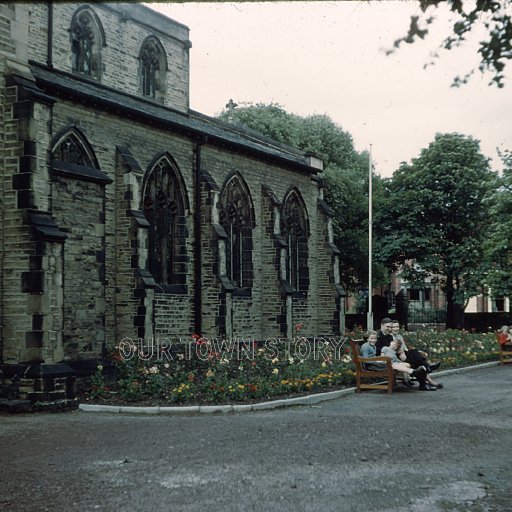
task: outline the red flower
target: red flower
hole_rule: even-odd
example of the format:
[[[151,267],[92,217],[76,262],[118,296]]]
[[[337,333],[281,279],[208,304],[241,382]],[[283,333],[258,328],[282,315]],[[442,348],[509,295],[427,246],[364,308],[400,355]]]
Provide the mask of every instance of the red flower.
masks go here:
[[[296,324],[295,328],[298,333],[303,327],[304,325],[303,323],[300,323]]]
[[[194,333],[191,337],[196,340],[200,339],[202,337],[198,334]]]
[[[220,359],[220,353],[216,351],[213,351],[208,355],[208,359],[211,360]]]

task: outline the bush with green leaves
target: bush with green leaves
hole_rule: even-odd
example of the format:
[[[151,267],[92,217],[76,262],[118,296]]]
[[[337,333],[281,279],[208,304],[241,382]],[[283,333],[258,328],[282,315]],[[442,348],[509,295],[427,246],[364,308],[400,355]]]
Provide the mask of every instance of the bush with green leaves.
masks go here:
[[[233,344],[227,349],[225,345],[197,337],[188,344],[175,347],[172,353],[155,351],[151,357],[137,347],[133,347],[132,357],[128,358],[117,348],[110,354],[116,370],[118,384],[111,389],[104,386],[100,369],[93,378],[86,399],[118,402],[174,404],[228,403],[264,400],[296,394],[336,389],[352,385],[354,381],[354,370],[347,338],[339,338],[326,340],[310,339],[298,336],[290,340],[267,340],[263,343]],[[478,334],[465,331],[450,330],[440,333],[432,330],[425,329],[412,333],[403,333],[408,347],[426,351],[431,360],[440,360],[443,368],[463,366],[498,359],[498,347],[494,333]],[[349,334],[355,338],[361,338],[362,332]]]

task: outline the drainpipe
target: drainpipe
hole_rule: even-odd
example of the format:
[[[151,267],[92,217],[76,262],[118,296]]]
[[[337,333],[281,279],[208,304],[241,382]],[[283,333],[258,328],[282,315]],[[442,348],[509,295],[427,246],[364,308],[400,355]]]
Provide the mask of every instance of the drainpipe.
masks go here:
[[[202,170],[201,154],[202,146],[207,143],[207,136],[203,136],[200,141],[196,143],[195,154],[194,185],[194,280],[194,333],[202,336],[202,256],[201,223],[201,192]]]
[[[53,0],[48,3],[48,25],[47,48],[47,63],[48,67],[53,68]]]

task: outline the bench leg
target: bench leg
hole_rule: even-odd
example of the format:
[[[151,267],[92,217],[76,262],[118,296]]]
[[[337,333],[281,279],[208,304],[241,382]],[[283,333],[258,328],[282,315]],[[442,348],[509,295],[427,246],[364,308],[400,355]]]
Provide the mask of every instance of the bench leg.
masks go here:
[[[356,388],[355,392],[357,393],[361,393],[361,389],[360,386],[361,382],[361,378],[360,376],[356,374]]]

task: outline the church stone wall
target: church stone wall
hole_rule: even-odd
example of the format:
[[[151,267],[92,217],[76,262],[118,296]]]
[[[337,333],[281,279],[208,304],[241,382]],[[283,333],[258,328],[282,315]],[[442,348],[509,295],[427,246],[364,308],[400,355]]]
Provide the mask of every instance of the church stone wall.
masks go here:
[[[101,170],[114,179],[114,183],[105,187],[105,273],[106,285],[105,296],[107,303],[105,334],[107,346],[111,347],[125,338],[136,339],[140,336],[133,319],[142,304],[138,297],[132,297],[136,281],[132,264],[133,246],[137,241],[137,230],[132,218],[126,215],[128,209],[140,210],[142,195],[141,186],[135,188],[126,186],[126,176],[118,161],[117,147],[129,147],[131,154],[145,174],[155,159],[165,153],[171,155],[176,161],[183,177],[191,202],[192,181],[193,143],[182,137],[171,137],[165,130],[149,129],[145,125],[112,116],[97,110],[59,101],[54,110],[55,117],[54,130],[56,134],[70,126],[78,126],[91,145],[97,157]],[[179,332],[180,336],[192,334],[191,315],[191,300],[189,295],[172,296],[156,291],[154,312],[157,325],[155,335],[162,337]],[[88,190],[78,182],[77,186],[82,188],[80,193],[83,204],[91,205],[98,201],[97,190]],[[188,288],[192,288],[192,265],[189,265]],[[189,228],[188,249],[191,258],[192,232]],[[171,316],[163,309],[166,303],[173,312],[172,319],[165,323]],[[73,203],[71,195],[66,208],[72,211]],[[140,250],[148,250],[144,245]],[[96,257],[91,253],[92,260]]]
[[[125,92],[126,105],[111,108],[84,96],[77,99],[59,89],[58,83],[36,82],[27,61],[31,58],[44,66],[48,57],[48,6],[44,4],[0,5],[0,116],[2,123],[0,145],[2,198],[0,236],[3,265],[1,272],[2,337],[0,347],[4,364],[40,360],[51,362],[96,358],[126,338],[189,339],[200,321],[202,336],[264,339],[295,334],[294,324],[302,323],[301,336],[329,335],[336,330],[333,262],[326,215],[318,206],[320,189],[311,169],[296,154],[267,152],[263,141],[257,152],[240,134],[236,144],[220,142],[222,125],[218,123],[216,139],[163,121],[148,121],[138,109],[138,49],[147,35],[154,32],[165,47],[169,64],[167,104],[185,112],[188,107],[188,29],[137,5],[89,4],[103,24],[107,43],[102,54],[101,94],[105,97],[115,89]],[[145,176],[164,154],[177,164],[186,196],[184,243],[180,249],[186,282],[172,292],[155,283],[148,269],[148,221],[144,218],[142,201]],[[251,197],[255,223],[252,235],[252,287],[249,293],[237,293],[222,273],[226,238],[219,226],[219,198],[223,185],[236,171],[244,180]],[[291,188],[298,190],[305,204],[310,235],[308,249],[309,286],[307,294],[299,297],[283,285],[283,241],[280,237],[280,207]],[[56,141],[71,129],[81,135],[94,155],[102,180],[56,171],[51,157]],[[56,69],[70,73],[69,24],[78,4],[54,3],[52,60]],[[194,216],[200,214],[200,240],[195,240]],[[201,171],[198,211],[196,213],[196,173]],[[84,89],[96,83],[83,77]],[[35,229],[43,216],[42,235]],[[196,282],[196,270],[200,270],[201,283]],[[214,121],[207,121],[204,130],[210,129]],[[71,75],[55,74],[62,81]],[[34,76],[42,68],[32,65]],[[180,122],[190,122],[187,115]]]
[[[3,360],[9,362],[14,362],[26,355],[39,355],[37,350],[30,350],[37,347],[27,346],[25,335],[31,328],[30,307],[33,303],[22,290],[22,275],[29,267],[29,262],[32,251],[32,245],[29,240],[28,228],[23,225],[23,216],[18,208],[20,196],[13,186],[13,177],[19,173],[19,156],[22,152],[22,144],[19,139],[18,132],[20,125],[26,123],[14,118],[14,105],[17,99],[17,92],[15,87],[4,87],[3,157],[3,163],[2,167],[3,175],[2,205],[3,211],[2,233],[3,243],[3,267],[1,271],[3,308],[2,313]]]
[[[278,313],[276,314],[276,297],[280,303],[285,300],[279,293],[279,272],[275,264],[275,247],[269,224],[273,222],[262,187],[265,183],[281,202],[289,189],[293,186],[297,187],[305,200],[311,233],[315,234],[312,240],[316,239],[317,225],[319,221],[317,210],[318,189],[309,175],[297,173],[290,169],[276,167],[270,163],[229,152],[208,147],[203,150],[203,164],[220,188],[234,171],[240,172],[248,185],[256,214],[257,226],[253,233],[253,252],[254,278],[251,297],[234,297],[232,314],[233,335],[243,337],[252,336],[259,339],[280,333]],[[318,329],[317,305],[318,285],[316,274],[318,256],[315,243],[309,243],[310,285],[307,299],[293,299],[293,324],[304,323],[304,335],[313,335]],[[264,312],[273,311],[270,317]]]

